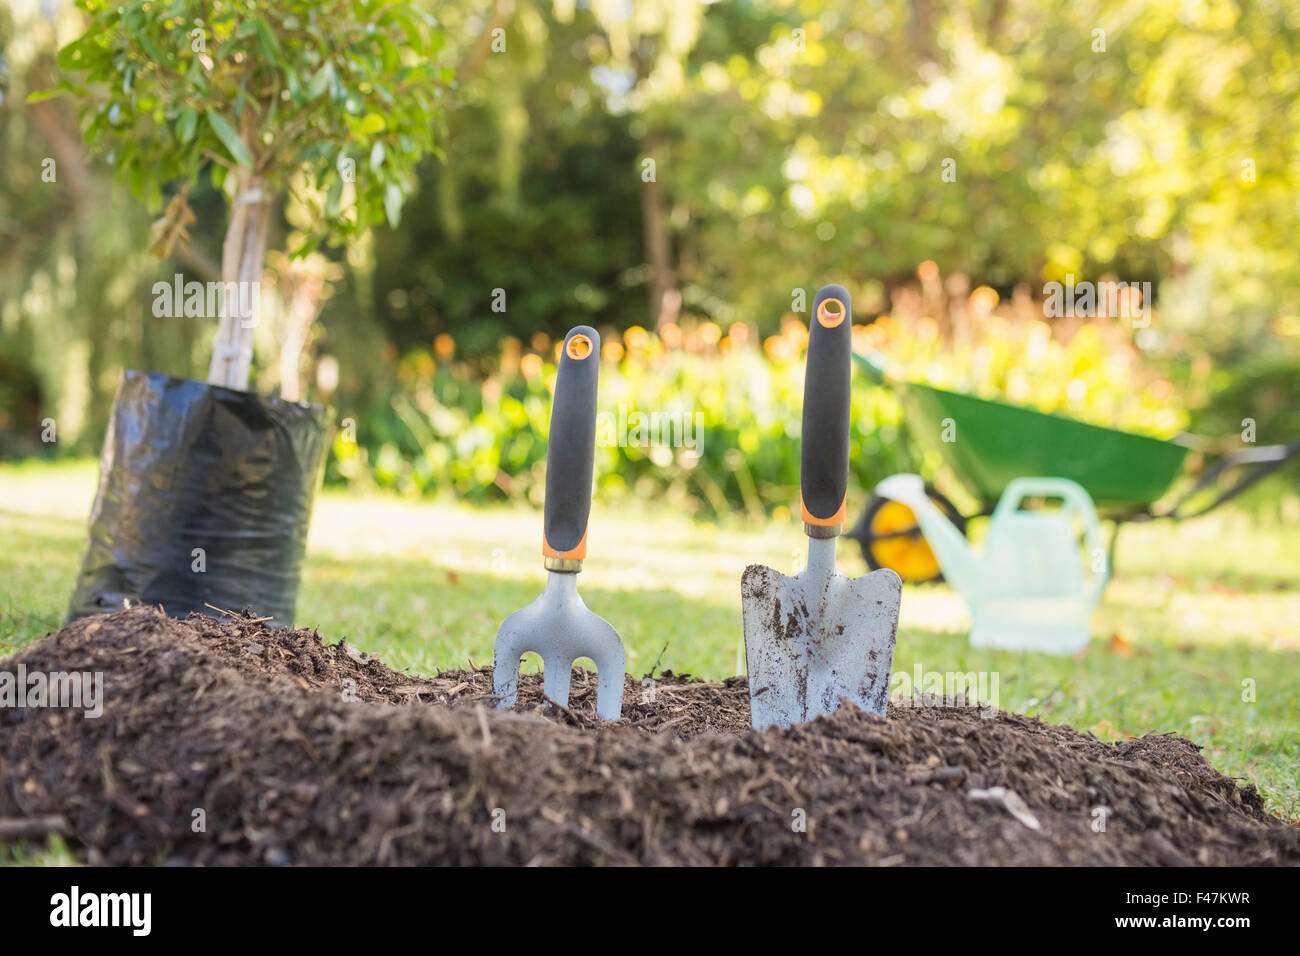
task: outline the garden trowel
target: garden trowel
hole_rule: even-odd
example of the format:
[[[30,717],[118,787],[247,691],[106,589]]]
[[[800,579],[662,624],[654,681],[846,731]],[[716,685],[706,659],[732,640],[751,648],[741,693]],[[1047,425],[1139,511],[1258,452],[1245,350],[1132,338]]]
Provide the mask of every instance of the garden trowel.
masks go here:
[[[852,319],[850,297],[840,285],[828,285],[819,291],[814,302],[806,362],[801,447],[801,510],[809,545],[807,565],[793,578],[761,565],[749,565],[742,577],[742,612],[753,728],[761,730],[774,724],[784,728],[839,709],[841,697],[869,712],[884,715],[888,697],[901,593],[901,579],[893,570],[882,569],[852,580],[839,574],[835,566],[836,540],[844,520],[848,473]]]
[[[508,709],[515,705],[521,656],[529,650],[540,655],[544,665],[544,694],[563,707],[568,701],[573,660],[583,656],[591,658],[598,670],[597,715],[605,720],[619,719],[624,682],[625,652],[619,636],[605,620],[587,609],[577,591],[576,580],[585,557],[593,475],[600,340],[596,330],[580,325],[569,332],[562,347],[554,393],[547,452],[543,537],[543,556],[548,579],[541,597],[507,617],[496,636],[493,680],[499,708]]]

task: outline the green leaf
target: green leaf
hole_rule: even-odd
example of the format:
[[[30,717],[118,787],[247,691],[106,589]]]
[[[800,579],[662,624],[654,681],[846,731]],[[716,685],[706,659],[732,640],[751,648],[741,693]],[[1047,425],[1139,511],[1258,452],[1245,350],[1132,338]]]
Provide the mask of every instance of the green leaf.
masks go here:
[[[284,64],[282,52],[278,43],[270,28],[265,21],[259,18],[255,22],[255,27],[257,34],[258,44],[264,54],[277,65],[283,66]]]
[[[139,35],[139,42],[152,61],[159,64],[164,63],[167,59],[149,35],[143,33]]]
[[[337,217],[339,213],[343,186],[343,182],[341,178],[336,178],[328,191],[326,201],[326,215],[331,218]]]
[[[308,84],[307,91],[308,99],[314,100],[323,93],[332,84],[333,68],[331,63],[326,62],[313,74]]]
[[[256,112],[259,110],[261,105],[256,97],[253,96],[246,88],[247,78],[235,90],[235,96]]]
[[[390,12],[390,17],[396,21],[406,37],[408,45],[414,52],[421,55],[425,53],[425,39],[416,20],[409,9],[395,6]]]
[[[163,203],[161,184],[156,176],[150,174],[143,182],[144,193],[143,198],[147,208],[153,213],[161,210]]]
[[[403,200],[402,190],[397,182],[391,182],[386,185],[384,192],[384,206],[387,219],[391,227],[395,228],[399,225]]]
[[[238,164],[250,168],[254,162],[254,158],[235,130],[226,119],[212,109],[205,114],[210,126]]]
[[[382,33],[376,38],[381,48],[384,72],[390,75],[396,73],[401,65],[401,56],[397,45],[387,36]]]
[[[189,80],[200,93],[206,93],[208,89],[208,84],[204,69],[201,61],[197,57],[191,61],[188,73]]]
[[[59,86],[54,88],[32,91],[26,98],[26,103],[31,104],[39,103],[62,95],[67,91]]]
[[[182,107],[177,127],[177,135],[182,143],[188,143],[192,141],[196,132],[197,112],[189,105]]]
[[[227,59],[229,54],[235,50],[240,46],[240,38],[237,34],[230,37],[219,47],[215,58],[218,63],[223,62]]]
[[[370,208],[370,204],[367,198],[369,190],[359,189],[355,193],[355,219],[352,225],[355,228],[363,228],[371,223]]]
[[[78,70],[84,68],[85,48],[88,42],[88,36],[84,36],[71,42],[60,49],[56,57],[56,63],[61,70]]]
[[[364,136],[370,136],[384,131],[386,127],[386,123],[383,117],[376,113],[368,113],[361,122],[358,128],[358,132]]]

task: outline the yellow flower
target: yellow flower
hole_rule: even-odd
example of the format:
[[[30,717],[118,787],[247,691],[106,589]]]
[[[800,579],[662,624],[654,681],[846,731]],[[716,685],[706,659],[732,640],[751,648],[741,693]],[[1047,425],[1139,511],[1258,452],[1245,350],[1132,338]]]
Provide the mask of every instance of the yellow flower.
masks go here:
[[[1000,298],[996,290],[986,285],[980,285],[970,295],[968,301],[969,308],[977,317],[984,317],[992,313],[993,309],[998,305]]]
[[[765,338],[763,346],[764,351],[773,362],[783,362],[791,360],[794,354],[794,350],[788,339],[778,334]]]
[[[626,330],[623,337],[628,349],[644,349],[648,347],[650,340],[649,333],[642,327],[635,325]]]
[[[434,346],[435,352],[439,360],[446,361],[450,360],[454,356],[455,350],[455,342],[451,335],[447,333],[441,333],[434,339]]]
[[[798,318],[794,316],[788,316],[783,323],[782,335],[788,340],[795,349],[804,347],[807,343],[809,334],[806,325]]]

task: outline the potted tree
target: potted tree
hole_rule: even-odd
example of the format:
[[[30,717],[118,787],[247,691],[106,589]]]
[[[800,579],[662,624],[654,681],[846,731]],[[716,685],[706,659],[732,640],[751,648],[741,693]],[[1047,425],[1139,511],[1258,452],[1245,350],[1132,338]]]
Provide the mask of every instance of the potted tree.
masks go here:
[[[312,223],[293,254],[310,255],[322,242],[338,244],[380,222],[394,224],[415,181],[414,164],[434,147],[434,121],[450,70],[434,63],[444,38],[431,16],[404,0],[78,0],[88,17],[87,30],[59,52],[59,67],[73,76],[34,97],[76,95],[86,138],[139,198],[164,214],[154,225],[153,251],[161,256],[183,246],[194,220],[189,191],[206,176],[225,199],[228,212],[218,282],[199,283],[171,277],[153,287],[154,315],[207,316],[216,324],[207,383],[131,370],[123,372],[106,438],[87,545],[69,614],[71,618],[137,601],[161,605],[170,613],[250,605],[280,623],[291,623],[313,497],[327,447],[329,417],[322,406],[249,392],[262,275],[281,197],[289,190],[312,211]]]

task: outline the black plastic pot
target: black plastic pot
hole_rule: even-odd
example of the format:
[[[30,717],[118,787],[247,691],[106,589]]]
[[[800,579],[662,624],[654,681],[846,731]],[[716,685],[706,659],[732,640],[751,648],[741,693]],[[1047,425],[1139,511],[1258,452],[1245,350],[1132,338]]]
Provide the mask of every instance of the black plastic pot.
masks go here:
[[[67,619],[123,608],[125,602],[161,605],[169,616],[251,607],[277,625],[292,625],[314,494],[319,484],[329,438],[328,411],[321,405],[290,402],[164,375],[126,370],[120,382],[101,458],[99,485],[90,518],[89,536]]]

